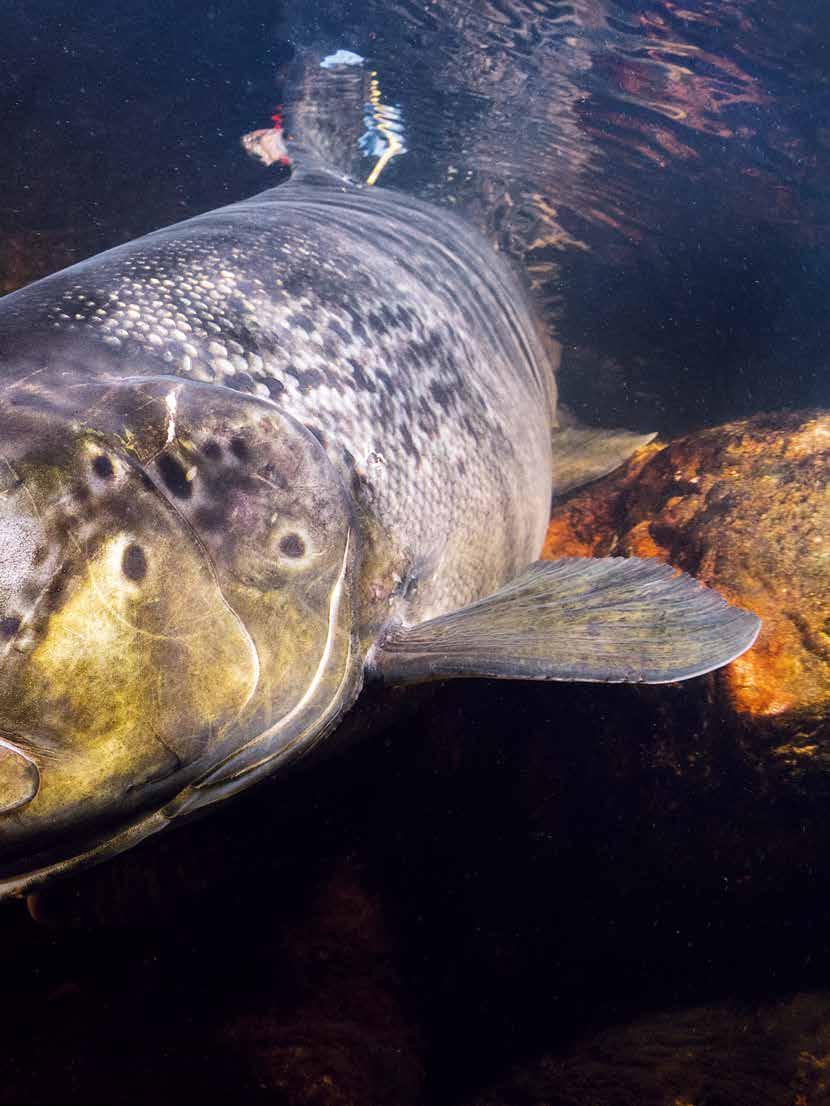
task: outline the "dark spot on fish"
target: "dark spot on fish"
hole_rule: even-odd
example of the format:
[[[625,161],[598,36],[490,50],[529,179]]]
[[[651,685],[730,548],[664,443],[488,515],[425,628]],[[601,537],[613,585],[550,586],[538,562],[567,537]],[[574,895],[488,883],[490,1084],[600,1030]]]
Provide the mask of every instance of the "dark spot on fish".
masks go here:
[[[48,553],[48,547],[44,546],[37,546],[34,551],[33,556],[33,565],[37,566],[43,563]]]
[[[203,446],[202,451],[205,457],[213,461],[221,460],[222,452],[222,448],[219,442],[214,440],[210,440]]]
[[[381,317],[378,313],[373,312],[369,314],[368,319],[369,324],[376,333],[382,336],[386,335],[388,329]]]
[[[438,432],[439,422],[435,407],[426,397],[421,397],[418,402],[418,426],[428,436],[433,436]]]
[[[352,338],[365,339],[366,333],[364,322],[364,318],[360,311],[349,303],[345,303],[341,305],[349,317],[351,322]]]
[[[460,424],[465,432],[476,444],[480,443],[482,437],[478,426],[468,415],[464,415],[460,420]]]
[[[359,362],[353,358],[349,358],[348,362],[352,370],[354,380],[358,387],[369,392],[373,392],[376,390],[375,385],[371,378],[367,376]]]
[[[350,340],[350,337],[346,330],[335,319],[329,323],[328,331],[337,338],[344,344],[349,344]]]
[[[412,326],[414,317],[412,311],[408,308],[402,305],[399,305],[396,310],[396,315],[398,323],[402,326],[412,330]]]
[[[246,393],[251,392],[255,389],[256,382],[251,374],[245,371],[243,371],[228,377],[224,380],[224,384],[234,390]]]
[[[436,403],[445,410],[449,409],[451,404],[452,394],[446,387],[436,380],[430,384],[430,391]]]
[[[300,384],[302,392],[306,392],[325,383],[325,377],[324,373],[316,369],[310,369],[301,374]]]
[[[0,636],[6,639],[10,639],[16,634],[20,627],[21,623],[21,618],[14,616],[8,616],[0,619]]]
[[[75,485],[72,490],[73,499],[80,503],[84,503],[88,501],[90,497],[89,489],[84,485]]]
[[[234,437],[230,443],[230,449],[232,454],[241,462],[246,462],[250,460],[250,451],[248,446],[244,439],[240,437]]]
[[[436,357],[444,348],[444,341],[442,336],[438,330],[433,330],[427,337],[425,344],[427,354],[431,357]]]
[[[136,543],[132,543],[125,548],[122,557],[122,572],[129,579],[135,582],[140,582],[145,578],[147,571],[147,560],[143,549]]]
[[[169,491],[176,497],[182,499],[190,498],[193,493],[192,485],[188,480],[183,466],[176,458],[168,454],[162,454],[157,462],[163,480]]]
[[[420,454],[416,446],[406,425],[402,425],[400,429],[401,440],[404,448],[409,454],[417,460],[420,460]]]
[[[291,274],[284,278],[282,284],[282,290],[288,297],[297,298],[307,285],[307,280],[300,275],[296,274]]]
[[[95,474],[100,478],[106,480],[111,479],[115,473],[114,467],[110,458],[103,454],[99,454],[93,459],[92,467]]]
[[[417,367],[421,367],[424,361],[423,354],[423,344],[415,341],[409,341],[407,344],[407,351],[412,362]]]
[[[266,378],[264,381],[272,398],[280,397],[285,390],[285,385],[279,380],[271,378]]]
[[[324,374],[315,369],[303,370],[291,365],[284,370],[296,379],[302,392],[306,393],[311,389],[323,383],[325,379]]]
[[[288,533],[280,540],[279,547],[280,551],[286,556],[292,558],[299,558],[303,556],[305,552],[305,544],[300,536],[295,533]]]
[[[328,361],[336,361],[339,357],[339,350],[335,343],[329,338],[324,338],[322,349],[323,354]]]
[[[286,320],[290,327],[302,329],[306,334],[311,335],[316,329],[313,323],[309,317],[302,313],[295,313],[288,316]]]

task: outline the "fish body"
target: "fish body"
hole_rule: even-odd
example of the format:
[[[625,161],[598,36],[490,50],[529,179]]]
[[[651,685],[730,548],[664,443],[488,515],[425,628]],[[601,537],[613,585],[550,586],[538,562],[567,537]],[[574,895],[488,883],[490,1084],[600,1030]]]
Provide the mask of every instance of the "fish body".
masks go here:
[[[758,620],[663,566],[637,561],[567,561],[531,566],[542,545],[553,483],[551,429],[556,424],[555,349],[543,336],[518,278],[484,240],[452,214],[396,192],[362,187],[329,172],[308,171],[261,195],[147,235],[22,289],[0,301],[0,831],[6,891],[22,892],[51,876],[99,860],[191,812],[245,788],[330,734],[368,677],[399,682],[455,676],[662,681],[695,674],[724,663],[752,643]]]
[[[551,428],[555,422],[555,364],[513,270],[470,228],[451,213],[396,192],[353,185],[333,175],[309,174],[265,193],[135,240],[6,297],[0,306],[0,369],[4,385],[54,395],[70,370],[80,380],[115,380],[143,376],[190,380],[271,401],[311,430],[371,516],[380,576],[365,582],[377,605],[361,619],[372,625],[392,611],[406,621],[422,621],[489,593],[522,570],[541,549],[551,496]]]

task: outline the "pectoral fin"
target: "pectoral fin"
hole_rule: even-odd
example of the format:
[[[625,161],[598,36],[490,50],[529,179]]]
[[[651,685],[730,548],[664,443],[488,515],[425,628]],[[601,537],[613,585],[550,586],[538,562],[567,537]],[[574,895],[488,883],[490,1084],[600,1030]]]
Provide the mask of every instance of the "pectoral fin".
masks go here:
[[[730,662],[753,644],[761,623],[755,615],[726,603],[716,592],[654,560],[613,558],[599,559],[568,558],[532,564],[525,573],[496,593],[465,608],[409,628],[394,628],[374,648],[368,670],[388,683],[408,683],[455,677],[582,681],[665,683],[703,674]]]
[[[625,462],[634,452],[654,439],[655,434],[641,434],[623,430],[607,430],[595,428],[569,426],[554,430],[551,437],[553,461],[552,476],[554,494],[559,495],[589,483],[608,474]]]

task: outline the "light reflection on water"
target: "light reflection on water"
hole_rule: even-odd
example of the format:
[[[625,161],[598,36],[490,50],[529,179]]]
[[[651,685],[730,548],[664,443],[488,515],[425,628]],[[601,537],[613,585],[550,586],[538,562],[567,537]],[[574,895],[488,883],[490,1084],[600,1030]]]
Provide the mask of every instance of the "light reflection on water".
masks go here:
[[[250,0],[230,9],[209,7],[200,20],[172,1],[139,15],[122,0],[93,0],[77,9],[36,0],[7,13],[9,107],[0,124],[3,145],[0,286],[3,290],[157,227],[253,193],[275,179],[240,153],[239,135],[268,124],[275,105],[291,95],[277,74],[292,44],[353,49],[377,66],[384,103],[401,106],[409,153],[389,163],[381,181],[457,206],[514,259],[536,287],[547,321],[566,344],[563,391],[582,417],[668,433],[768,408],[827,404],[824,320],[828,281],[830,83],[824,58],[830,47],[830,16],[818,2],[794,5],[788,0],[573,0],[390,0],[291,0],[283,7]]]
[[[388,166],[384,181],[457,206],[531,277],[551,325],[567,344],[563,380],[566,397],[586,416],[671,432],[769,408],[827,403],[823,319],[828,280],[830,129],[825,125],[830,89],[823,48],[830,40],[830,22],[818,7],[771,0],[691,0],[681,6],[669,0],[575,0],[571,4],[524,0],[396,0],[382,5],[371,0],[344,11],[332,4],[298,5],[286,24],[301,46],[325,39],[368,54],[381,73],[386,100],[402,104],[410,153]]]

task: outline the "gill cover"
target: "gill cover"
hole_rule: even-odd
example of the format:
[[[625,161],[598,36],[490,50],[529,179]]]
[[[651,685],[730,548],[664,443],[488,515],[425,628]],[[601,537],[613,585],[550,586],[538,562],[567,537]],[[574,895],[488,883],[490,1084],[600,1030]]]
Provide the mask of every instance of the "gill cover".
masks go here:
[[[89,383],[82,378],[48,382],[38,378],[8,391],[0,398],[0,845],[7,877],[0,890],[22,891],[55,871],[93,861],[163,827],[175,816],[241,789],[326,733],[358,693],[360,677],[352,617],[353,564],[356,552],[347,496],[339,476],[312,434],[271,404],[216,386],[162,377]]]

